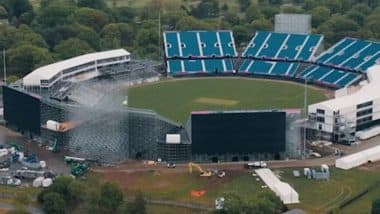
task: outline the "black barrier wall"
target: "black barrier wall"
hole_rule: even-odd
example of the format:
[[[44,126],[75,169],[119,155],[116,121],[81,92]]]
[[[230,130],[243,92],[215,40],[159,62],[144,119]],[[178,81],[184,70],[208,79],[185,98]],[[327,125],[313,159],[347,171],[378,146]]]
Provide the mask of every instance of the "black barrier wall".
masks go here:
[[[284,112],[212,112],[208,113],[202,112],[204,113],[193,113],[191,116],[191,126],[192,154],[210,154],[237,153],[276,153],[285,151],[286,137],[286,113]]]
[[[4,119],[7,123],[20,129],[24,131],[28,131],[33,133],[40,134],[40,99],[38,96],[30,95],[26,93],[10,87],[3,86],[3,99],[4,115]]]

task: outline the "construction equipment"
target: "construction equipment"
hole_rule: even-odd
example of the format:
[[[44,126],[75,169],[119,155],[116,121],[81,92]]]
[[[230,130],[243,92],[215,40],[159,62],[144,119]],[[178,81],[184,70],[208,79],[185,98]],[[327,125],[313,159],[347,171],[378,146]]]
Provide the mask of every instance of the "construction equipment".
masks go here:
[[[220,170],[217,171],[217,175],[220,179],[221,178],[225,177],[226,173],[224,172],[226,171]]]
[[[170,163],[167,163],[167,168],[175,168],[176,166],[176,164],[172,162],[168,162]]]
[[[52,142],[48,148],[48,150],[54,153],[58,153],[58,144],[56,139],[55,138],[54,142]]]
[[[253,162],[249,162],[245,164],[245,168],[249,169],[256,168],[265,168],[267,167],[267,163],[263,161],[257,161]]]
[[[202,169],[200,165],[190,162],[189,164],[188,162],[189,172],[192,173],[193,169],[194,166],[200,173],[200,176],[203,177],[208,177],[212,176],[213,173],[210,171],[206,171]]]
[[[70,156],[64,156],[64,159],[65,163],[69,164],[71,163],[75,163],[84,162],[87,160],[83,158],[74,157]]]
[[[71,166],[71,174],[75,176],[81,176],[85,174],[89,168],[87,164],[83,163],[73,163]]]
[[[225,199],[224,197],[220,197],[216,199],[215,200],[215,209],[218,210],[222,210],[224,209]]]

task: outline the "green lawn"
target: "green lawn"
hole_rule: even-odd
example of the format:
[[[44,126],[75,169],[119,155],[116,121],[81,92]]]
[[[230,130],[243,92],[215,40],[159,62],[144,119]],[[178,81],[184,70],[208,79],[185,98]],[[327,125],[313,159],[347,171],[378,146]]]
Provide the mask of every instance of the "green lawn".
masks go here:
[[[152,109],[166,117],[178,122],[185,123],[189,116],[191,111],[210,110],[241,110],[264,109],[293,108],[302,108],[304,104],[304,86],[297,84],[284,82],[264,80],[237,78],[202,78],[200,79],[165,81],[154,84],[140,86],[128,89],[128,94],[129,106],[134,107]],[[308,104],[321,101],[327,99],[322,92],[316,89],[308,88]],[[222,101],[237,101],[237,104],[231,105],[196,102],[200,98],[205,98],[218,99]]]
[[[159,205],[155,204],[147,204],[146,209],[148,214],[176,214],[180,213],[187,214],[198,213],[196,214],[203,213],[197,210],[194,210],[186,208],[178,207],[173,208],[172,206]]]
[[[269,190],[262,190],[260,186],[264,184],[255,180],[249,172],[239,172],[239,173],[227,171],[226,177],[222,179],[215,176],[211,177],[212,178],[200,177],[197,172],[192,174],[186,173],[161,173],[158,175],[153,172],[145,172],[129,174],[109,175],[104,175],[103,180],[112,181],[120,185],[126,195],[131,196],[138,192],[142,192],[144,196],[148,198],[172,201],[188,202],[196,204],[203,204],[204,206],[213,207],[215,199],[222,196],[226,193],[231,192],[238,192],[242,197],[251,198],[255,197],[257,193]],[[191,190],[205,190],[206,194],[200,197],[191,196]],[[108,176],[112,176],[112,179],[110,180]],[[120,179],[115,179],[116,176]]]
[[[299,194],[301,203],[296,205],[290,206],[303,209],[308,213],[324,213],[328,210],[337,206],[345,199],[351,197],[380,179],[380,172],[374,172],[355,169],[347,171],[333,168],[331,171],[331,179],[327,181],[308,180],[304,178],[294,178],[292,174],[292,169],[285,169],[282,176],[283,180],[291,184]],[[380,196],[380,188],[371,192],[367,195],[357,201],[354,202],[342,210],[342,213],[350,213],[354,214],[365,213],[370,213],[370,205],[373,198]]]

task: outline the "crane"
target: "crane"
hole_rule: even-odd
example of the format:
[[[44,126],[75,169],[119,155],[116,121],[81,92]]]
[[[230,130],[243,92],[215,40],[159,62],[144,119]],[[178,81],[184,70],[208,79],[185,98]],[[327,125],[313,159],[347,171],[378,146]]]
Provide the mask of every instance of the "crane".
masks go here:
[[[200,173],[200,176],[204,177],[208,177],[212,176],[212,172],[210,171],[204,171],[201,167],[200,165],[190,162],[191,163],[188,163],[189,168],[189,172],[192,173],[193,169],[194,166]]]

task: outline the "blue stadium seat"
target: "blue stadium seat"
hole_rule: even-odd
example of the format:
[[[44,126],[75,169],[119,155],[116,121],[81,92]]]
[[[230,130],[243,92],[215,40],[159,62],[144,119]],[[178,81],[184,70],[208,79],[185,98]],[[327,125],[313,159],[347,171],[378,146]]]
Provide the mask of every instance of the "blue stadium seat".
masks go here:
[[[181,32],[169,31],[164,33],[165,54],[167,59],[167,72],[174,75],[176,74],[211,73],[222,73],[233,72],[233,64],[231,59],[227,57],[236,57],[237,55],[233,36],[231,31],[185,31]],[[225,59],[209,59],[205,60],[201,59],[196,59],[196,57],[225,57]],[[181,59],[172,59],[176,57],[181,57]]]
[[[332,68],[313,65],[304,70],[301,74],[301,78],[306,78],[313,81],[334,85],[338,87],[345,87],[360,79],[360,74],[351,73],[344,70],[347,68],[365,72],[367,68],[377,63],[380,59],[380,43],[350,38],[344,38],[319,56],[315,61],[326,65],[332,65],[336,67]]]
[[[242,54],[243,57],[265,57],[275,59],[306,60],[310,60],[321,42],[323,38],[321,35],[293,34],[266,32],[258,31],[248,45]],[[284,62],[262,62],[262,60],[252,60],[248,59],[243,61],[239,69],[239,72],[266,74],[267,75],[294,76],[298,65],[294,63]]]

